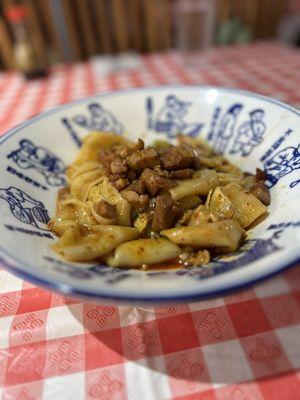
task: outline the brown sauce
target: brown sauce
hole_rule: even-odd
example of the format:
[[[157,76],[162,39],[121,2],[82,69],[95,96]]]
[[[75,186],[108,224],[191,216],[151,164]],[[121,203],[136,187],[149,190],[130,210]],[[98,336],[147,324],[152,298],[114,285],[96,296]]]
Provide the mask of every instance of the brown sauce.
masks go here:
[[[156,264],[152,264],[146,265],[145,264],[141,266],[140,270],[148,272],[154,271],[158,272],[159,271],[174,270],[178,269],[183,268],[183,265],[176,259],[177,260],[173,260],[161,263]]]

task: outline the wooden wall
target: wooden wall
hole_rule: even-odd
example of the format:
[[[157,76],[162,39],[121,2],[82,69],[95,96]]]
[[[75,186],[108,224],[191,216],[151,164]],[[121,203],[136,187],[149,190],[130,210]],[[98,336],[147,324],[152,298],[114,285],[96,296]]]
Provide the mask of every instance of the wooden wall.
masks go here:
[[[13,68],[11,33],[3,12],[9,5],[17,3],[27,4],[29,9],[29,22],[36,45],[40,52],[41,56],[48,57],[49,61],[84,59],[94,54],[103,53],[114,53],[131,50],[143,52],[159,51],[174,46],[175,35],[174,8],[178,0],[16,0],[1,0],[0,7],[0,65],[5,68]],[[262,39],[274,37],[281,17],[288,6],[288,0],[217,0],[217,24],[234,16],[238,17],[251,31],[254,37]]]

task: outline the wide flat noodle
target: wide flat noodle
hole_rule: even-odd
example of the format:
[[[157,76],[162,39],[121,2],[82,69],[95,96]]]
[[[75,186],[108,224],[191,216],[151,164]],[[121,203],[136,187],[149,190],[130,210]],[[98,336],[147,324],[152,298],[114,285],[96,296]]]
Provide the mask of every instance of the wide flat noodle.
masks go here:
[[[235,251],[239,246],[245,232],[235,220],[225,220],[217,222],[204,224],[197,226],[189,226],[169,229],[161,232],[161,234],[176,244],[181,245],[190,246],[201,249],[206,248],[216,248],[221,250],[222,252],[227,253],[231,251]]]
[[[234,218],[237,219],[240,224],[243,228],[247,227],[260,217],[266,213],[267,207],[258,200],[255,196],[248,192],[243,189],[242,187],[235,183],[231,183],[221,188],[222,192],[226,195],[233,205],[235,209],[235,213]]]
[[[109,257],[107,261],[109,265],[116,267],[137,267],[146,264],[151,264],[160,263],[178,257],[180,253],[180,248],[175,244],[164,238],[150,238],[146,239],[140,239],[123,243],[117,247],[113,255]]]
[[[53,244],[53,249],[62,255],[67,259],[71,261],[88,261],[99,257],[111,251],[121,243],[137,238],[139,235],[138,231],[134,228],[117,226],[101,226],[98,225],[91,228],[90,232],[88,234],[84,234],[76,227],[67,229],[57,243]]]
[[[208,194],[210,190],[216,187],[220,184],[219,181],[218,176],[216,172],[212,170],[205,170],[200,173],[198,177],[190,179],[179,181],[177,186],[169,190],[174,200],[179,200],[185,197],[193,195],[201,195],[203,196]]]

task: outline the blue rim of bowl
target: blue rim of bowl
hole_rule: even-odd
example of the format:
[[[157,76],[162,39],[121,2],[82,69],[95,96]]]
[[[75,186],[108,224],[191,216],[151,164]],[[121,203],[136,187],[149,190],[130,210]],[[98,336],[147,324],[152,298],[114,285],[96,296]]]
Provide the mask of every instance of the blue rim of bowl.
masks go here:
[[[172,295],[161,297],[163,296],[136,296],[128,294],[119,296],[116,294],[108,295],[101,292],[91,292],[75,288],[67,284],[58,281],[52,282],[50,281],[25,272],[16,267],[4,259],[1,255],[2,250],[0,250],[0,261],[1,265],[5,266],[8,271],[14,275],[22,279],[30,282],[36,286],[64,295],[85,300],[95,301],[116,302],[126,304],[147,304],[151,305],[176,304],[191,302],[195,302],[199,300],[206,300],[221,297],[227,294],[246,289],[265,280],[276,276],[289,269],[297,267],[300,261],[300,258],[279,268],[277,270],[239,284],[236,284],[220,290],[212,290],[207,293],[195,293],[177,296]]]
[[[102,291],[98,292],[75,288],[68,284],[55,280],[45,279],[33,273],[28,273],[8,261],[5,256],[7,256],[18,264],[21,262],[8,253],[0,245],[0,262],[9,272],[22,279],[29,281],[35,285],[68,296],[79,297],[83,299],[88,299],[92,301],[98,300],[111,301],[115,301],[127,303],[145,303],[156,304],[170,302],[176,303],[201,300],[221,296],[228,293],[246,288],[276,275],[285,270],[296,266],[300,261],[300,256],[290,262],[279,265],[275,271],[263,273],[258,277],[237,283],[222,289],[212,290],[206,293],[196,292],[189,294],[175,295],[171,294],[166,296],[156,295],[136,296],[129,293],[119,295],[115,293],[107,294]],[[76,100],[56,107],[34,116],[11,129],[0,138],[0,146],[7,140],[16,134],[25,127],[35,122],[48,116],[82,103],[103,97],[125,94],[133,92],[154,91],[163,91],[167,89],[179,89],[183,90],[188,89],[213,89],[222,92],[229,92],[263,100],[268,103],[274,104],[290,111],[300,117],[300,111],[278,100],[270,98],[266,96],[243,90],[232,88],[227,88],[205,85],[163,85],[161,86],[150,86],[120,90],[102,93]],[[31,264],[30,268],[35,268]]]

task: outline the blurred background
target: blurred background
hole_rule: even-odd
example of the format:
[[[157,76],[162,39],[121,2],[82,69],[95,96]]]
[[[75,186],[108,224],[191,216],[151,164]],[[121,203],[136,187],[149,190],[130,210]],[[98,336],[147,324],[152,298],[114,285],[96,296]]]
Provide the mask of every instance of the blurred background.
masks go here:
[[[257,40],[277,39],[293,46],[300,46],[300,0],[22,0],[0,0],[0,66],[1,70],[16,69],[26,70],[29,77],[32,70],[34,70],[33,76],[41,74],[48,66],[58,62],[84,60],[96,55],[127,53],[146,53],[174,49],[182,51],[202,51],[211,47],[247,43]]]

